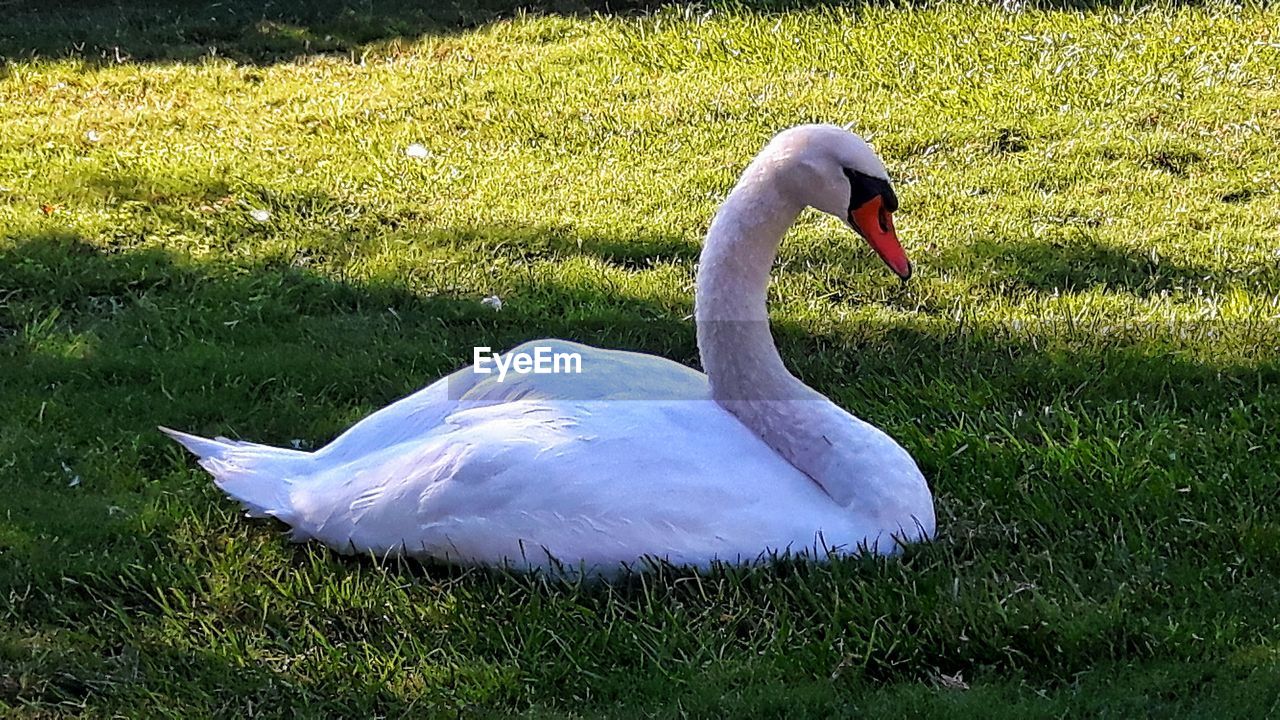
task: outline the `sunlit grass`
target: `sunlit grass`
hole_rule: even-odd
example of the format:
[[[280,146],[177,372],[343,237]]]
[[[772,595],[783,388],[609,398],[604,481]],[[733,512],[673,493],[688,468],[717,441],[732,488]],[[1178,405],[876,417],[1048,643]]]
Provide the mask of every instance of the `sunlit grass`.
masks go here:
[[[378,14],[378,4],[284,12],[224,3],[204,15],[132,3],[113,27],[97,11],[25,10],[0,38],[0,316],[0,705],[24,712],[355,716],[448,713],[608,716],[1061,715],[1265,716],[1278,703],[1280,418],[1280,16],[1265,6],[1009,11],[973,3],[764,11],[673,6],[643,16],[521,15],[461,30],[489,12]],[[154,426],[319,446],[361,416],[467,362],[472,349],[552,335],[698,362],[691,319],[694,264],[707,220],[746,162],[777,129],[809,120],[848,123],[870,138],[898,180],[899,228],[918,275],[904,287],[839,224],[810,213],[783,243],[773,290],[775,333],[794,371],[902,442],[918,459],[938,495],[940,537],[903,558],[717,572],[702,578],[667,569],[615,586],[560,586],[536,577],[342,559],[319,548],[290,546],[278,527],[246,520]],[[478,301],[495,293],[505,304],[496,314]]]

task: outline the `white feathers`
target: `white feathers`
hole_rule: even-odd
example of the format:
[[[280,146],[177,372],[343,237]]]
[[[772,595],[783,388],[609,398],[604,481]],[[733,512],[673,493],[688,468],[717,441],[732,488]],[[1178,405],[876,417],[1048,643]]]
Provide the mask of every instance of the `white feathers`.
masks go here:
[[[779,193],[751,193],[769,181],[805,187],[785,174],[795,164],[808,175],[831,164],[829,186],[849,192],[840,163],[859,162],[872,171],[884,168],[860,139],[833,126],[792,129],[772,142],[743,181],[726,202],[709,233],[699,276],[698,321],[704,365],[720,373],[721,384],[757,393],[790,392],[789,397],[754,396],[732,414],[713,398],[707,376],[660,357],[593,348],[559,340],[536,341],[511,350],[512,354],[543,346],[582,357],[579,374],[481,374],[468,367],[370,415],[319,451],[305,453],[164,430],[200,458],[219,486],[256,515],[274,515],[293,526],[295,539],[315,538],[341,552],[415,555],[449,561],[523,567],[586,566],[594,572],[609,572],[653,557],[703,568],[714,560],[750,561],[770,552],[895,552],[901,544],[933,533],[932,496],[910,457],[884,434],[849,415],[792,377],[777,359],[763,307],[768,270],[781,235],[800,209],[769,204]],[[479,301],[497,311],[503,301],[494,294]],[[737,318],[757,325],[715,326]]]

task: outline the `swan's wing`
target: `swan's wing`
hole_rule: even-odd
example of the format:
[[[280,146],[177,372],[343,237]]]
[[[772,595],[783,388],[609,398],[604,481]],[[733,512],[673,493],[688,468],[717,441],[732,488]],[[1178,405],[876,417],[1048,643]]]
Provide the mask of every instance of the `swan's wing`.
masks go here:
[[[475,364],[459,370],[415,393],[397,401],[366,417],[315,454],[329,465],[353,460],[424,435],[440,425],[448,415],[462,408],[485,406],[523,400],[566,400],[570,401],[699,399],[710,396],[705,375],[664,358],[636,353],[601,349],[557,339],[528,341],[504,354],[510,356],[531,355],[543,348],[548,355],[577,355],[576,372],[507,374],[477,372]]]
[[[547,402],[534,400],[460,409],[429,434],[340,467],[328,468],[293,491],[295,531],[339,549],[379,553],[402,553],[466,562],[547,565],[549,555],[569,563],[612,565],[650,555],[703,566],[713,558],[732,560],[757,557],[763,550],[814,545],[816,529],[828,528],[831,535],[847,535],[848,521],[819,489],[712,401]]]

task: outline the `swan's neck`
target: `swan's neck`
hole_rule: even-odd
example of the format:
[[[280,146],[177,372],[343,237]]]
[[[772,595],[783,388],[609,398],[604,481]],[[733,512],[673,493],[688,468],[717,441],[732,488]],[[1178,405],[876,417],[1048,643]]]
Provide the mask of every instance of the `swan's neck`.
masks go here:
[[[803,208],[784,194],[785,184],[771,176],[779,169],[757,160],[725,201],[711,225],[701,257],[697,280],[695,315],[702,365],[709,379],[713,398],[785,459],[821,486],[839,505],[875,512],[889,508],[894,489],[877,484],[874,453],[867,455],[869,427],[793,376],[784,366],[770,332],[766,304],[770,273],[781,238]]]
[[[699,348],[703,367],[710,380],[714,398],[722,404],[741,401],[790,399],[802,385],[785,368],[770,332],[766,302],[771,270],[783,235],[803,208],[782,194],[769,167],[759,167],[758,161],[748,171],[719,209],[711,225],[701,255],[696,284],[695,314]]]

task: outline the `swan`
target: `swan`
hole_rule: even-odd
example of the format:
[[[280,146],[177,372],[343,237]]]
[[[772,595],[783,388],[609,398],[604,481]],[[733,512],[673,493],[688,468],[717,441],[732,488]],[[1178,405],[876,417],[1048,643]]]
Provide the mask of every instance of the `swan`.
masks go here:
[[[932,495],[913,458],[885,433],[845,411],[788,372],[771,337],[765,299],[772,265],[782,236],[806,205],[839,218],[858,232],[904,282],[913,272],[891,221],[898,204],[884,165],[861,137],[834,125],[804,125],[777,133],[746,169],[710,224],[697,272],[695,311],[698,344],[705,375],[668,359],[557,340],[535,340],[509,351],[505,376],[494,371],[502,359],[477,356],[478,362],[372,414],[317,451],[307,452],[161,429],[194,454],[220,487],[255,517],[274,517],[290,526],[294,541],[316,540],[340,552],[436,559],[458,564],[609,572],[658,560],[704,569],[714,562],[750,563],[777,553],[813,554],[895,553],[906,543],[928,539],[936,529]],[[535,370],[539,352],[546,357],[578,357],[578,372],[517,372],[521,354]]]

